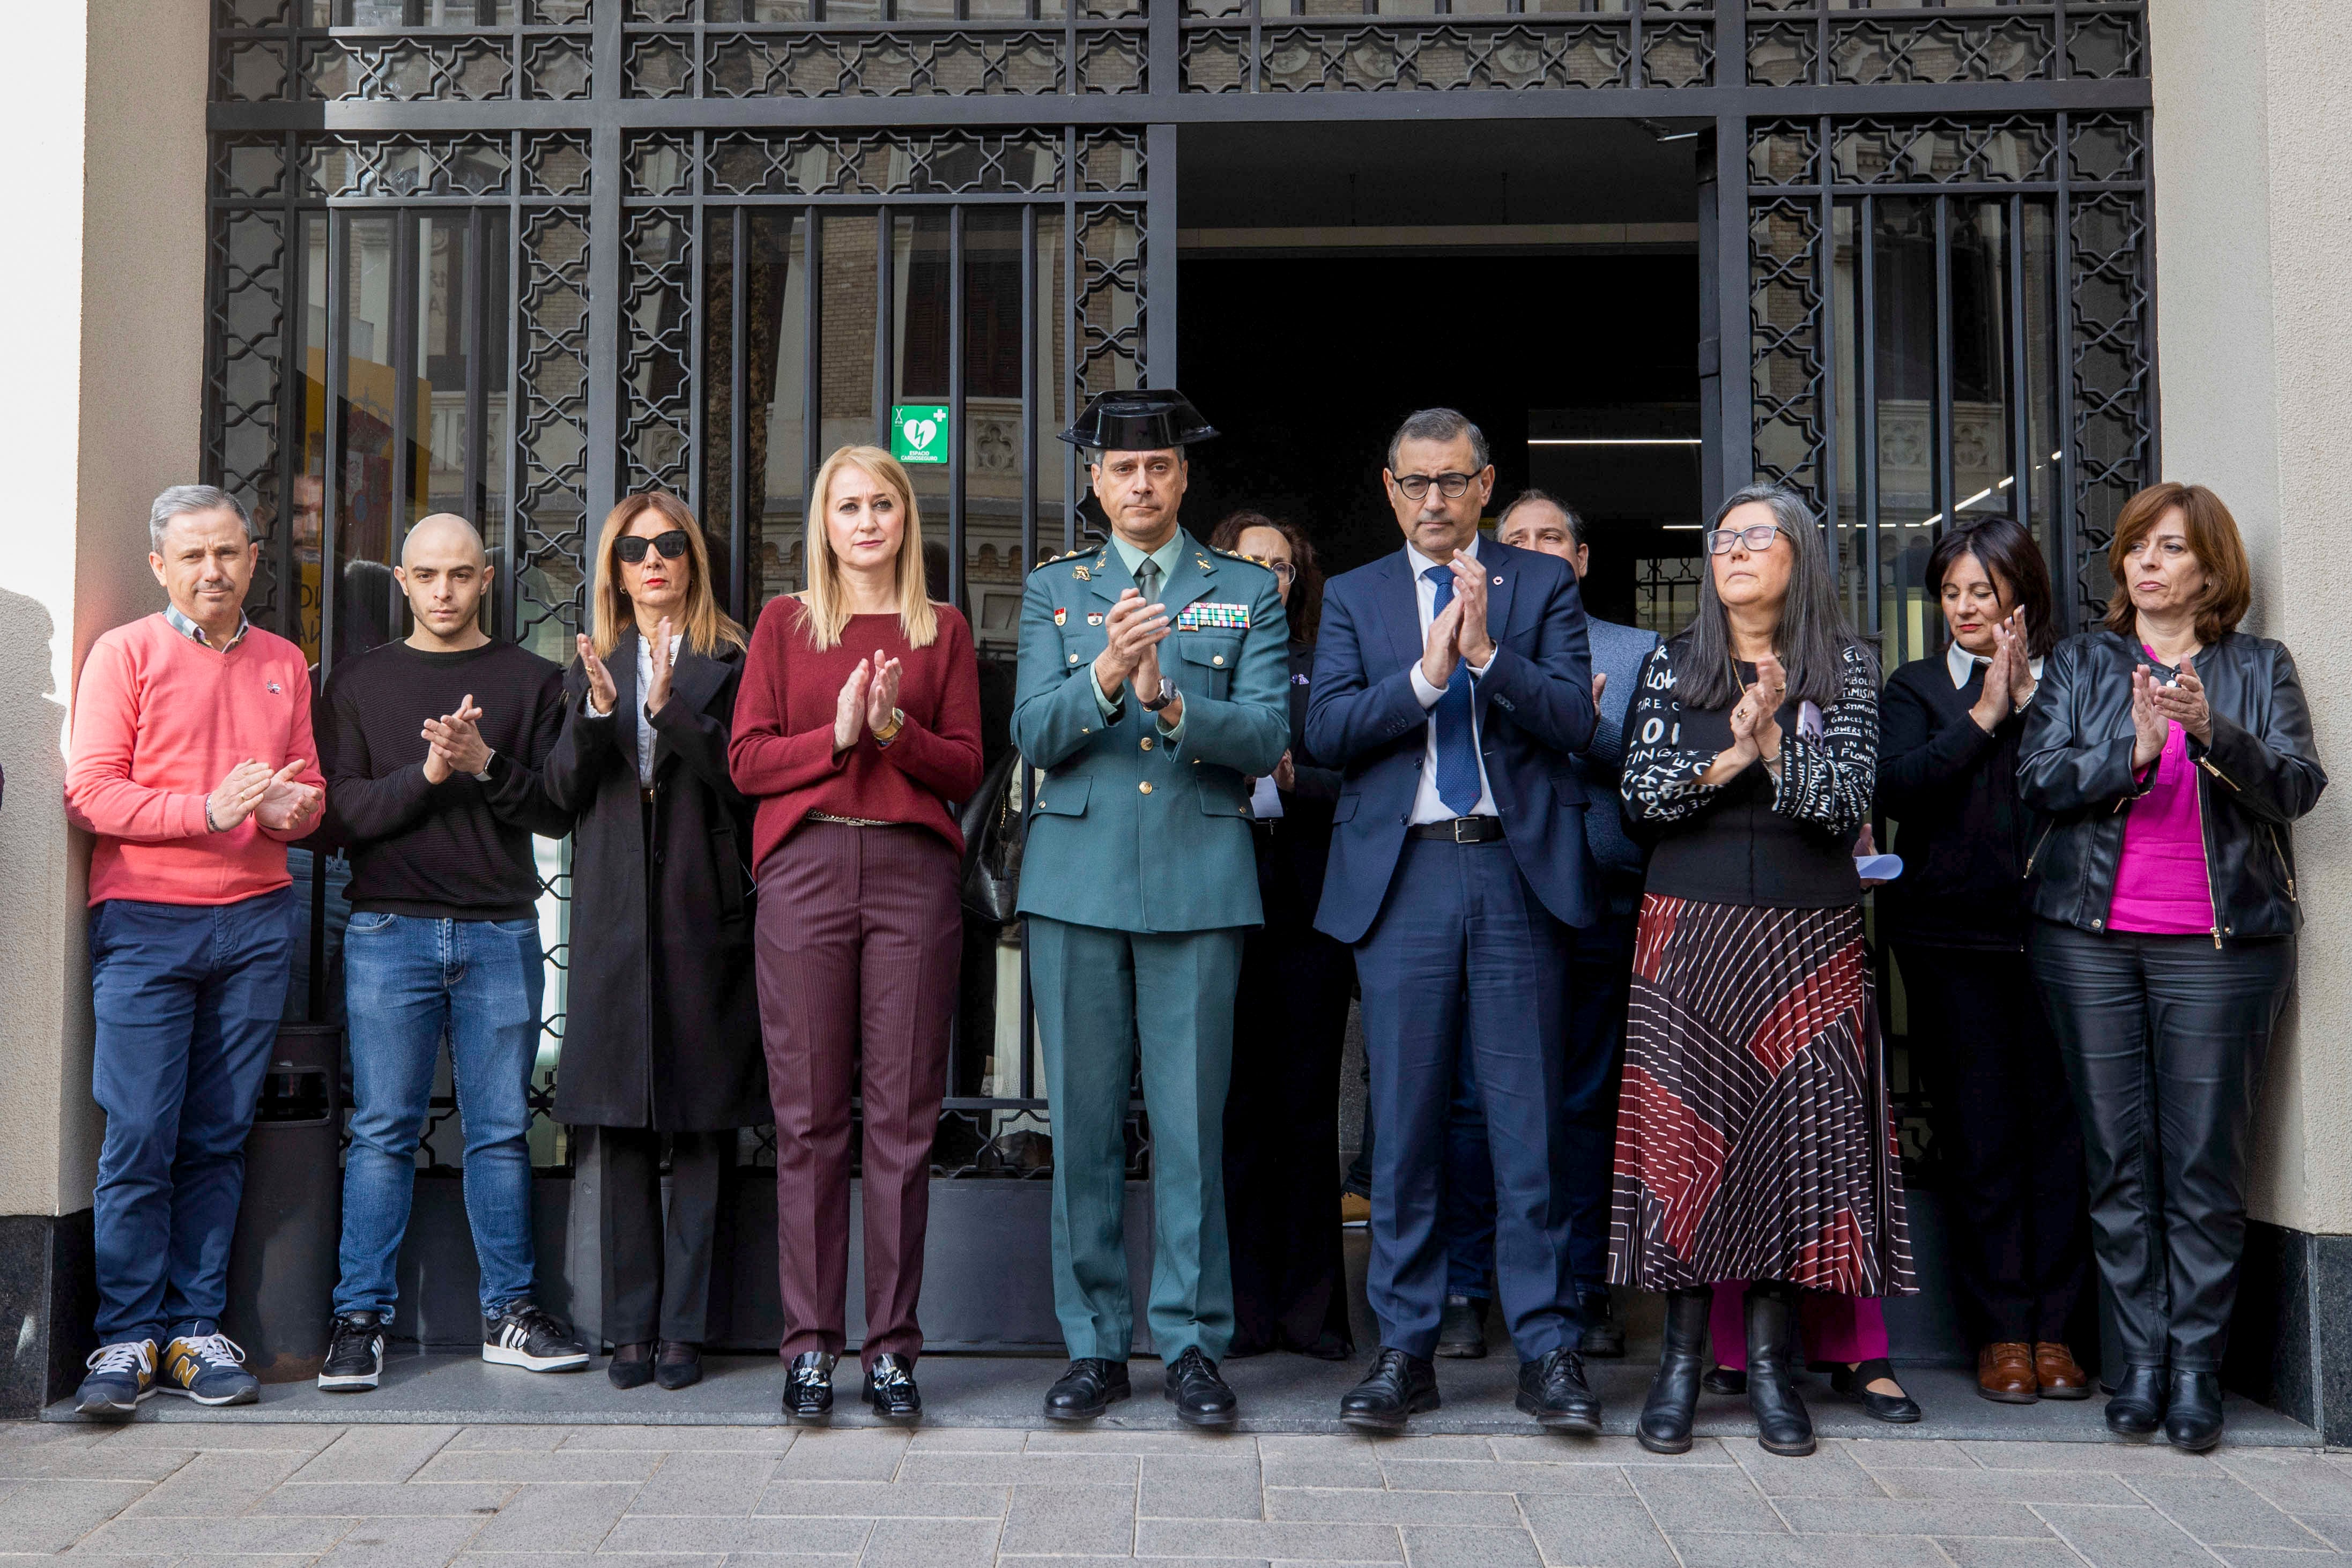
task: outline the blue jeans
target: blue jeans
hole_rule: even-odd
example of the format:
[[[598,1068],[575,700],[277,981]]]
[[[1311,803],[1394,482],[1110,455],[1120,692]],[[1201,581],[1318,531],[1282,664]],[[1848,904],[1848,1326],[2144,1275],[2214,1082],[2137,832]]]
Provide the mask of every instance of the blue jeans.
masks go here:
[[[453,1077],[465,1140],[463,1191],[479,1271],[479,1299],[485,1312],[533,1294],[528,1087],[537,1051],[544,977],[537,920],[493,921],[437,919],[358,911],[345,930],[344,962],[354,1099],[346,1167],[336,1312],[376,1311],[390,1321],[396,1298],[395,1264],[409,1220],[418,1151],[442,1041],[450,1041]]]
[[[101,1343],[215,1333],[226,1302],[228,1260],[242,1190],[246,1144],[285,999],[293,939],[291,894],[283,889],[224,905],[180,905],[116,899],[94,906],[89,926],[95,1023],[93,1095],[107,1116],[94,1196],[96,1269],[100,1302],[95,1326]]]

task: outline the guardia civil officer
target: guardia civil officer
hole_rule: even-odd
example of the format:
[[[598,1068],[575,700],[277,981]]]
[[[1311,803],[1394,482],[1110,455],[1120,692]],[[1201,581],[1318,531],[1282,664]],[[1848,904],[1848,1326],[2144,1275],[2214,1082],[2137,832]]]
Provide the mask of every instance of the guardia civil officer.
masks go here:
[[[1134,1322],[1123,1239],[1128,1093],[1137,1050],[1152,1134],[1155,1243],[1148,1321],[1179,1418],[1200,1427],[1232,1424],[1237,1401],[1216,1370],[1234,1327],[1222,1175],[1222,1130],[1244,931],[1262,923],[1245,779],[1273,772],[1289,742],[1286,620],[1275,574],[1242,557],[1207,549],[1178,525],[1189,473],[1184,447],[1216,434],[1181,394],[1172,389],[1103,393],[1061,437],[1091,453],[1089,482],[1113,529],[1109,543],[1045,563],[1029,576],[1023,609],[1013,740],[1028,765],[1043,770],[1026,842],[1020,893],[1054,1128],[1053,1261],[1057,1315],[1073,1361],[1045,1400],[1047,1418],[1089,1420],[1131,1392],[1125,1364]]]

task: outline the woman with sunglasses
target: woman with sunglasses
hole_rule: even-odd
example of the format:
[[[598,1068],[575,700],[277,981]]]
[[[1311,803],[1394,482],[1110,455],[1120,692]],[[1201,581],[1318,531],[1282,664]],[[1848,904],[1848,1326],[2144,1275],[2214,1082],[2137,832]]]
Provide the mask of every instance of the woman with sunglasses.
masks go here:
[[[771,1120],[753,979],[751,808],[730,779],[728,745],[747,640],[719,606],[701,529],[683,503],[664,493],[632,495],[607,516],[597,546],[589,629],[566,675],[567,725],[548,766],[549,792],[575,815],[567,1023],[554,1103],[558,1120],[591,1133],[604,1155],[604,1334],[615,1349],[607,1373],[615,1386],[681,1388],[700,1379],[700,1345],[714,1333],[712,1283],[723,1188],[740,1129]],[[669,1202],[663,1206],[663,1154],[669,1155]]]
[[[1668,1294],[1664,1350],[1636,1435],[1654,1452],[1689,1449],[1715,1283],[1743,1280],[1746,1387],[1764,1448],[1780,1455],[1811,1454],[1816,1442],[1787,1356],[1799,1291],[1864,1299],[1914,1291],[1891,1105],[1880,1058],[1853,847],[1872,805],[1878,730],[1876,664],[1845,625],[1817,522],[1792,492],[1759,484],[1733,494],[1715,517],[1695,621],[1645,660],[1628,729],[1622,790],[1631,821],[1656,834],[1640,916],[1620,1113],[1611,1281]],[[1854,1302],[1834,1343],[1815,1343],[1813,1354],[1845,1364],[1857,1386],[1909,1403],[1885,1376],[1882,1322],[1868,1301]]]

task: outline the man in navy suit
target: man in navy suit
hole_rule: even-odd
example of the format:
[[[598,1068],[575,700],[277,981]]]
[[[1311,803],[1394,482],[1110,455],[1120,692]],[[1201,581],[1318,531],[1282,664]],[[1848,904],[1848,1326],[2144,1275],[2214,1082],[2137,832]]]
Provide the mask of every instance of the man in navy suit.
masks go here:
[[[1369,1299],[1381,1334],[1371,1373],[1342,1400],[1341,1419],[1359,1427],[1391,1431],[1439,1404],[1433,1363],[1447,1280],[1439,1221],[1446,1115],[1459,1057],[1467,1055],[1482,1089],[1496,1189],[1496,1289],[1521,1363],[1517,1406],[1549,1429],[1597,1434],[1600,1410],[1583,1378],[1567,1205],[1550,1173],[1570,1152],[1563,1103],[1570,927],[1591,924],[1601,907],[1583,845],[1584,794],[1569,760],[1589,744],[1596,725],[1584,617],[1575,573],[1560,559],[1480,539],[1477,526],[1495,483],[1484,434],[1454,410],[1415,413],[1392,438],[1383,481],[1405,548],[1328,583],[1306,734],[1311,752],[1344,775],[1318,928],[1357,949],[1375,1137]]]

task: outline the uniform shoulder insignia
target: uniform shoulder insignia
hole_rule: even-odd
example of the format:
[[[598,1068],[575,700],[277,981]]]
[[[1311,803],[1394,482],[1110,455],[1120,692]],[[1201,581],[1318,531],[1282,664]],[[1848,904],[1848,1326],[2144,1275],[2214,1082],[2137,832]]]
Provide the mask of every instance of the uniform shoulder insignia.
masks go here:
[[[1053,556],[1038,562],[1035,570],[1071,560],[1092,552],[1088,549],[1082,549]]]
[[[1213,546],[1209,547],[1213,553],[1231,559],[1244,561],[1266,570],[1271,570],[1271,563],[1264,558],[1243,552]]]

